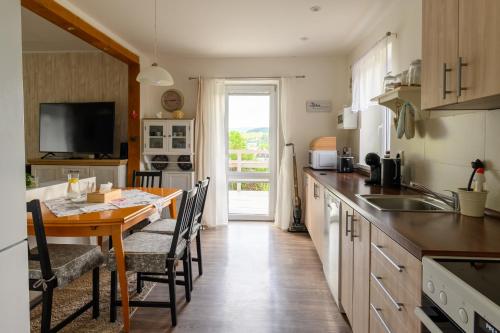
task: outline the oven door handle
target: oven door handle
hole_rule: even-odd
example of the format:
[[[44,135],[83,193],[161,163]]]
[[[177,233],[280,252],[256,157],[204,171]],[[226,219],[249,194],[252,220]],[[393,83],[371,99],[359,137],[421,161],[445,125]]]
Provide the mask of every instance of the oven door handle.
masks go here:
[[[429,317],[422,309],[421,307],[416,307],[414,311],[415,314],[421,322],[430,332],[431,333],[443,333],[443,332]]]

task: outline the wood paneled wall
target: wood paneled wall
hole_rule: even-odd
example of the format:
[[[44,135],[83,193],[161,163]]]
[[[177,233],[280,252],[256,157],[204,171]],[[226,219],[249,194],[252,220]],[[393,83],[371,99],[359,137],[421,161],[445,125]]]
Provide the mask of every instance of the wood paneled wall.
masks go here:
[[[39,103],[48,102],[82,102],[115,101],[115,142],[114,155],[119,156],[119,142],[127,142],[128,106],[128,65],[102,52],[66,52],[62,53],[23,53],[23,76],[24,94],[26,159],[37,158],[43,155],[39,152]]]

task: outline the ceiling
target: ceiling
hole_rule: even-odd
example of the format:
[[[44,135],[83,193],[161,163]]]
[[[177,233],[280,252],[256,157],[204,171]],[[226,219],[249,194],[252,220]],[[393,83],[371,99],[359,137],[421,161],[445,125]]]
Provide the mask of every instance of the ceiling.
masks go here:
[[[64,30],[41,17],[26,9],[22,8],[21,16],[22,22],[22,42],[23,52],[74,51],[95,51],[99,50],[90,45],[79,38]]]
[[[372,27],[387,17],[388,10],[395,2],[408,0],[158,0],[158,28],[159,52],[166,55],[204,57],[262,57],[328,55],[349,53],[370,31]],[[153,52],[154,0],[66,0],[138,49],[149,54]],[[78,48],[68,37],[58,33],[57,38],[47,38],[41,27],[34,25],[25,29],[30,41],[34,36],[55,47],[61,47],[58,37]],[[315,12],[309,9],[313,6],[320,6],[321,10]]]

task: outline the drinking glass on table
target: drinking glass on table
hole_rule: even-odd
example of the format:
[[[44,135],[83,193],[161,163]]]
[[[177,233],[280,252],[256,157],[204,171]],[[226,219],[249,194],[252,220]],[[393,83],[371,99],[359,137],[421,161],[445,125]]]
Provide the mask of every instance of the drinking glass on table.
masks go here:
[[[75,199],[79,198],[81,194],[80,187],[79,176],[79,172],[77,171],[70,171],[67,176],[68,178],[67,197],[70,199]]]

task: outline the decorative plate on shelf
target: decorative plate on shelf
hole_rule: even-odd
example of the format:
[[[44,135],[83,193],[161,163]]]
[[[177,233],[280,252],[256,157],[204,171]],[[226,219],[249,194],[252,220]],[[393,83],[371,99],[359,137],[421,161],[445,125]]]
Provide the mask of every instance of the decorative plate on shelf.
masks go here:
[[[162,107],[167,111],[171,112],[179,110],[181,110],[184,104],[184,98],[182,94],[179,90],[175,89],[169,89],[162,94],[161,101]]]
[[[151,164],[154,169],[161,171],[165,170],[167,168],[168,164],[167,162],[169,161],[168,157],[164,155],[155,155],[152,159],[152,161],[163,162],[165,163],[154,163],[152,162]]]
[[[192,166],[191,159],[190,155],[180,155],[178,158],[178,165],[181,170],[188,171],[192,169]]]

